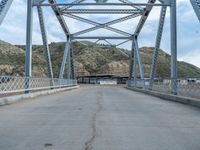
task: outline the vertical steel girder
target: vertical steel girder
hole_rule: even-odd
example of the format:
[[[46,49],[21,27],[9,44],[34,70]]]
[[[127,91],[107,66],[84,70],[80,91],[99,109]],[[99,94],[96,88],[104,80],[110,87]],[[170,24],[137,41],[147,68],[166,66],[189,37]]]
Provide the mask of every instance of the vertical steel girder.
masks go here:
[[[129,57],[130,61],[129,72],[129,80],[131,80],[133,75],[133,64],[134,50],[134,42],[132,42],[131,52],[130,55],[130,59]]]
[[[134,39],[134,43],[136,54],[138,65],[139,65],[140,77],[141,80],[144,80],[143,68],[141,59],[140,54],[140,50],[138,46],[138,42],[136,36]]]
[[[0,5],[0,26],[5,17],[13,1],[14,0],[1,0]]]
[[[190,0],[190,1],[197,16],[200,22],[200,0]]]
[[[66,62],[68,58],[70,46],[70,39],[68,38],[66,43],[65,46],[63,57],[60,70],[59,77],[61,79],[63,79],[64,75],[64,73]]]
[[[33,8],[32,3],[33,5],[33,0],[29,0],[27,3],[27,18],[26,35],[26,48],[25,65],[25,76],[29,78],[30,77],[32,77],[32,37],[33,15]],[[31,83],[29,79],[27,79],[25,83],[25,88],[28,89],[31,87]],[[25,93],[29,93],[30,91],[26,90],[28,91],[25,91]]]
[[[70,56],[69,54],[70,58],[70,68],[71,72],[70,77],[71,79],[75,79],[74,70],[74,57],[72,44],[71,42],[70,51]]]
[[[153,56],[151,68],[150,75],[150,80],[149,89],[152,89],[153,85],[156,72],[157,65],[158,61],[159,54],[159,50],[162,37],[163,30],[165,19],[167,7],[165,6],[163,6],[161,10],[160,16],[158,29],[157,34],[155,46]]]
[[[74,79],[75,78],[74,73],[74,68],[73,55],[73,51],[71,43],[70,44],[70,45],[68,53],[67,64],[66,63],[67,67],[67,78],[70,79]]]
[[[33,10],[32,3],[33,5],[33,0],[29,0],[27,3],[27,25],[26,29],[27,27],[26,32],[26,56],[25,71],[25,76],[27,77],[31,77],[32,75],[32,34],[33,18]]]
[[[48,76],[49,78],[53,78],[53,74],[52,67],[51,59],[49,49],[47,38],[47,34],[46,32],[44,20],[42,8],[39,6],[37,6],[39,20],[41,31],[43,43],[44,49],[44,51],[46,62],[48,72]]]
[[[134,50],[134,65],[133,63],[134,67],[133,65],[134,77],[134,83],[136,83],[137,79],[137,54],[134,41],[133,40],[133,44],[134,48],[133,46]]]
[[[69,48],[68,54],[66,68],[67,66],[67,78],[70,79],[71,77],[71,58],[70,54],[71,48]]]
[[[176,0],[171,0],[170,13],[171,29],[171,87],[172,85],[171,89],[171,93],[175,95],[177,94],[177,24],[176,7]]]

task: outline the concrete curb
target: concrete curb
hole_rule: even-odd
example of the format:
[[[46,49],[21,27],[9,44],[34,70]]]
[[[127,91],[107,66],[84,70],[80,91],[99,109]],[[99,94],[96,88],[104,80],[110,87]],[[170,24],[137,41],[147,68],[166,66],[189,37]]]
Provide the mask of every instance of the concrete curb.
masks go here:
[[[193,98],[189,98],[185,97],[172,95],[170,94],[166,94],[154,91],[146,90],[133,87],[124,87],[130,90],[137,91],[135,92],[140,92],[154,96],[159,97],[159,98],[167,100],[181,103],[194,106],[197,107],[199,107],[200,109],[200,100],[198,99]]]
[[[81,86],[78,85],[76,86],[68,87],[64,88],[60,88],[51,90],[41,91],[28,94],[24,94],[12,96],[0,98],[0,106],[7,105],[21,101],[29,98],[33,98],[43,95],[48,95],[58,92],[66,91],[78,88]]]

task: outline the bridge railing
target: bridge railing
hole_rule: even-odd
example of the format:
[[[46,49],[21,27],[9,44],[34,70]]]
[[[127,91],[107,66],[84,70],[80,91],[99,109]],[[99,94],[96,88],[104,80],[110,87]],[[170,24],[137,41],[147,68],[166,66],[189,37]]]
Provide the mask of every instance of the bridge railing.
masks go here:
[[[32,78],[27,77],[23,77],[5,76],[0,76],[0,94],[4,94],[21,92],[39,90],[52,89],[66,87],[73,86],[77,85],[77,81],[76,80],[62,79],[54,78],[52,79],[48,78],[44,78],[30,77]]]
[[[138,80],[135,82],[132,80],[127,81],[127,85],[130,87],[134,87],[142,89],[156,91],[168,94],[171,94],[172,80],[170,79],[159,79],[155,80],[153,85],[154,86],[150,87],[150,80],[148,79],[144,79],[146,80]],[[196,98],[200,98],[200,80],[194,81],[196,80],[186,79],[178,79],[177,82],[177,95],[182,96]]]

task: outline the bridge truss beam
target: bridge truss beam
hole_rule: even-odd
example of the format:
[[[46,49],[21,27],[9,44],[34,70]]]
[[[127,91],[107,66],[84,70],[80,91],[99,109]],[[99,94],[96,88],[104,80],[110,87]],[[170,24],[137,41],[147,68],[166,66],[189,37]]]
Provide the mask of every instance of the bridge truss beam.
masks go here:
[[[39,17],[43,43],[45,50],[46,61],[48,70],[48,74],[50,78],[54,78],[53,77],[50,55],[48,46],[46,30],[45,29],[44,20],[41,7],[51,7],[66,36],[66,43],[62,62],[59,77],[63,78],[64,74],[65,66],[67,66],[67,70],[68,78],[74,78],[73,58],[72,41],[75,40],[93,39],[106,41],[109,45],[113,44],[108,40],[124,40],[124,41],[114,46],[118,46],[132,40],[132,49],[130,59],[130,66],[129,79],[131,79],[134,72],[134,80],[136,83],[137,77],[137,65],[140,73],[140,80],[144,80],[144,76],[142,63],[140,55],[140,50],[138,44],[138,37],[153,7],[162,7],[160,21],[154,53],[153,64],[152,62],[151,81],[154,80],[157,61],[158,54],[158,50],[159,50],[164,22],[164,17],[168,6],[170,7],[171,29],[171,70],[172,88],[171,92],[176,95],[177,91],[177,49],[176,8],[176,0],[158,0],[161,2],[156,4],[156,0],[150,0],[146,3],[134,3],[128,0],[118,0],[118,3],[82,3],[86,0],[75,0],[70,3],[57,3],[56,0],[48,0],[48,4],[43,0],[28,0],[27,7],[27,21],[26,44],[26,58],[25,73],[26,77],[32,77],[32,37],[33,7],[37,5]],[[104,23],[100,23],[78,16],[80,14],[127,14],[127,16]],[[71,34],[66,22],[65,16],[93,25],[93,27]],[[133,18],[141,16],[138,24],[133,34],[116,28],[110,26]],[[119,34],[121,36],[79,36],[84,34],[103,28]],[[13,1],[12,0],[2,0],[0,3],[0,12],[0,24]],[[190,0],[193,6],[199,19],[200,18],[199,7],[199,0],[194,1]],[[114,9],[105,9],[104,5],[105,6],[123,6],[122,8]],[[85,6],[101,6],[101,9],[85,9]],[[28,82],[27,87],[30,86]]]

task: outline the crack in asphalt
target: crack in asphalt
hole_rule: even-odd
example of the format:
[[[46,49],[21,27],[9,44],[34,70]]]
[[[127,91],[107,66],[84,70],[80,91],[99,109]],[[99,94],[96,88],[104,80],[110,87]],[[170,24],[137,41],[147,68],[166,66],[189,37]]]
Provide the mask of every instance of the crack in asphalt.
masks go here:
[[[103,94],[102,92],[98,94],[97,97],[97,110],[92,118],[91,129],[92,127],[92,135],[85,143],[85,150],[91,150],[93,149],[92,145],[95,140],[95,139],[97,135],[96,122],[98,113],[102,110],[102,105],[100,101],[101,101]]]

